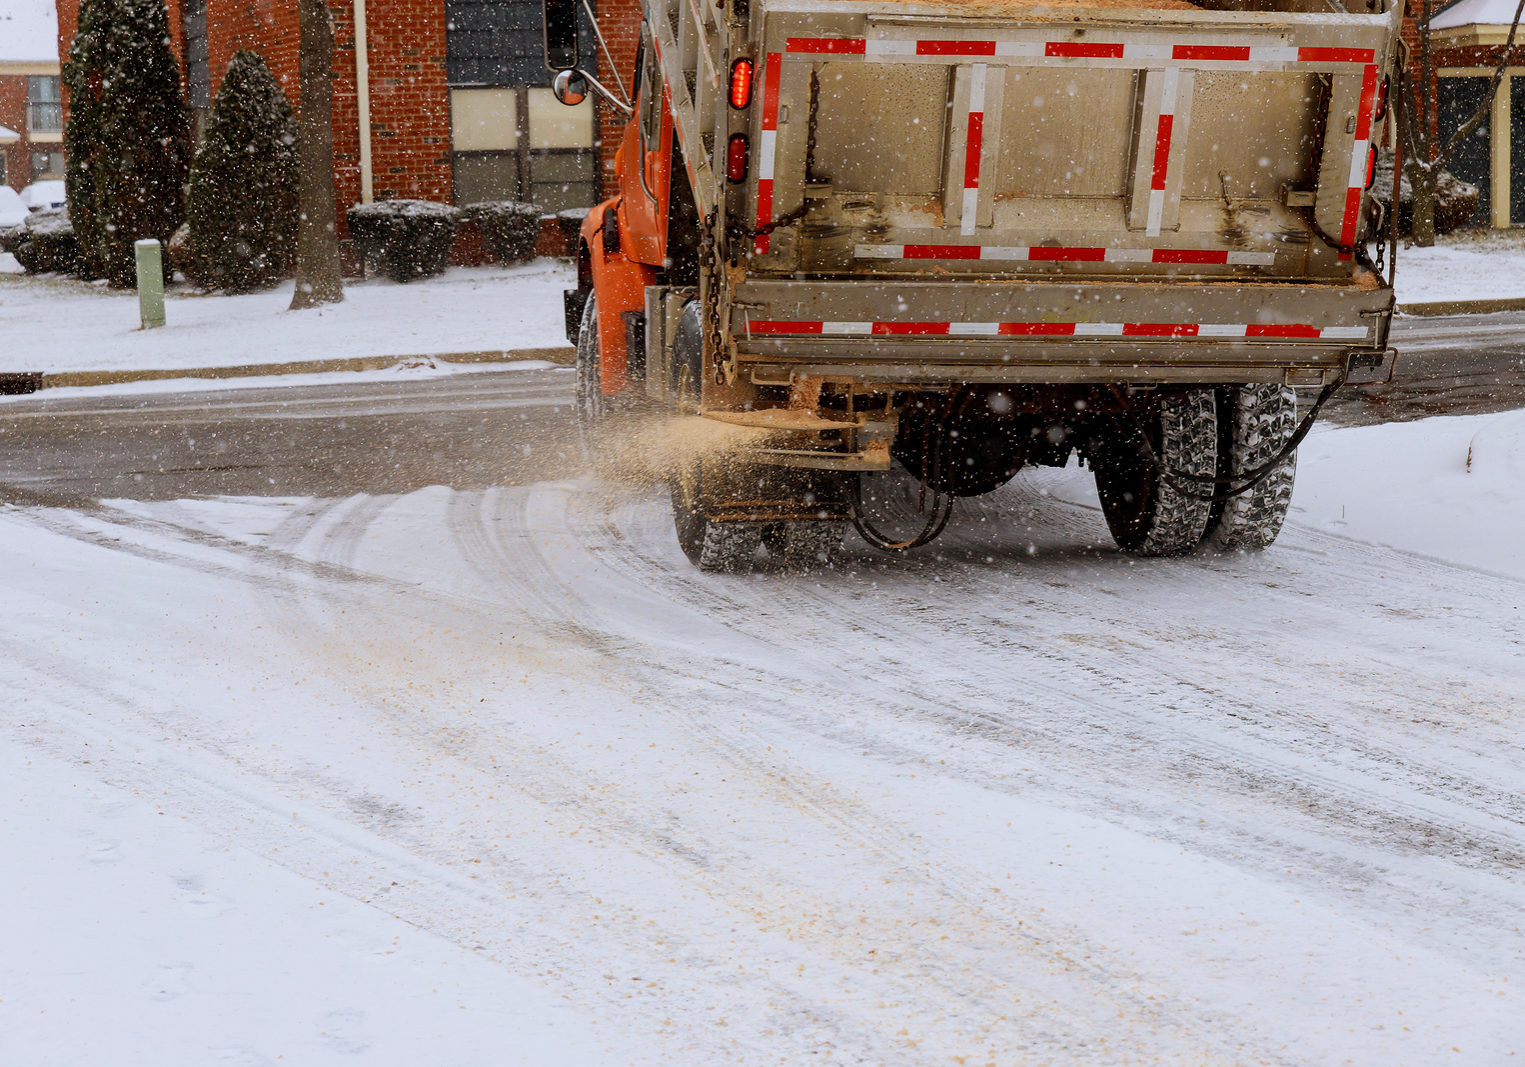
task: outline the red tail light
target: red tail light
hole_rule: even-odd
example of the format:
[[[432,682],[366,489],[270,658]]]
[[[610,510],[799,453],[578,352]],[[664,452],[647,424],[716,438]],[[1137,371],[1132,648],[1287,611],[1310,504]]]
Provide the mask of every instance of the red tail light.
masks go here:
[[[728,145],[726,171],[728,179],[735,184],[746,180],[749,164],[749,145],[748,138],[743,134],[733,134],[729,140]]]
[[[732,66],[729,100],[732,107],[739,110],[747,107],[751,98],[754,68],[752,60],[743,58],[735,61]]]
[[[1387,111],[1389,87],[1389,78],[1384,78],[1378,89],[1375,106],[1373,120],[1379,122],[1383,120]]]
[[[1375,177],[1375,169],[1378,153],[1377,145],[1370,145],[1368,152],[1368,159],[1366,173],[1365,188],[1370,189],[1374,183]]]

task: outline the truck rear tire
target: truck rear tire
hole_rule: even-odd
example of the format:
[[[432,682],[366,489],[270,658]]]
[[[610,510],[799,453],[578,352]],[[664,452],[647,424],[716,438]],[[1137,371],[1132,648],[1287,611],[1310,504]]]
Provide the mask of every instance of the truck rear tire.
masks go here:
[[[763,524],[755,521],[716,521],[710,514],[709,505],[728,482],[727,475],[717,462],[695,459],[687,462],[669,477],[669,481],[675,530],[680,547],[689,560],[702,571],[735,573],[751,570],[763,536]]]
[[[765,527],[762,544],[783,570],[799,572],[830,566],[842,546],[847,524],[833,520],[793,520]]]
[[[1218,472],[1218,429],[1215,389],[1195,388],[1163,395],[1143,422],[1158,463],[1151,461],[1136,433],[1124,428],[1104,443],[1092,460],[1101,506],[1114,540],[1125,551],[1142,556],[1180,556],[1194,551],[1206,536],[1213,509],[1211,503],[1181,490],[1180,479],[1167,476],[1162,470],[1211,480]],[[1201,490],[1204,496],[1211,482],[1203,482]]]
[[[1297,428],[1297,402],[1294,390],[1280,385],[1258,384],[1218,389],[1218,416],[1220,427],[1219,469],[1221,478],[1236,478],[1269,462],[1285,447]],[[1206,545],[1220,552],[1263,549],[1273,543],[1283,525],[1290,503],[1295,475],[1295,453],[1248,491],[1230,498],[1219,505],[1209,529]]]

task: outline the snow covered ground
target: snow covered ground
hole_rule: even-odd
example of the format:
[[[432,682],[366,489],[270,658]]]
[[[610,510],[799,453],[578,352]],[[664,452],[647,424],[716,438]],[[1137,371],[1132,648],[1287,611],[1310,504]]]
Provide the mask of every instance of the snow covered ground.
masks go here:
[[[1525,411],[1492,415],[1445,417],[1355,429],[1324,429],[1311,435],[1300,451],[1295,507],[1298,518],[1330,532],[1525,580]]]
[[[562,291],[575,284],[570,267],[558,260],[541,259],[519,267],[454,268],[437,277],[401,285],[382,278],[347,281],[343,304],[290,313],[291,282],[268,291],[234,296],[210,296],[181,287],[167,294],[166,328],[141,331],[136,294],[63,278],[0,274],[0,327],[8,342],[0,351],[0,371],[144,370],[232,366],[364,356],[409,356],[566,346]]]
[[[1297,514],[1277,546],[1259,555],[1139,562],[1110,551],[1084,471],[1043,471],[969,507],[936,549],[902,560],[851,547],[841,569],[814,575],[700,576],[678,555],[660,490],[583,479],[474,493],[435,487],[405,495],[0,506],[0,648],[6,660],[0,799],[0,1063],[623,1063],[1507,1063],[1525,1051],[1525,814],[1518,787],[1525,770],[1525,560],[1525,415],[1511,414],[1321,432],[1304,447]]]
[[[1430,248],[1399,247],[1396,281],[1397,298],[1400,306],[1407,303],[1496,299],[1525,299],[1525,231],[1513,230],[1450,234]]]

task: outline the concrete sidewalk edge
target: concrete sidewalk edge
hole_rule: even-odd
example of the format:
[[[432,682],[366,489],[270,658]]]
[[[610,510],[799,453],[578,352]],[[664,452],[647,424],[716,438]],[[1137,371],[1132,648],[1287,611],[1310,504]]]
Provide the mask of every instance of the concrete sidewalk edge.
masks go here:
[[[93,386],[184,378],[217,379],[386,369],[399,364],[428,361],[462,364],[501,363],[536,359],[571,366],[575,353],[570,346],[540,348],[406,355],[351,357],[215,367],[162,369],[69,371],[43,374],[37,388]]]
[[[1471,314],[1483,314],[1496,312],[1525,310],[1525,298],[1496,298],[1492,299],[1430,301],[1398,304],[1397,310],[1398,314],[1414,316],[1437,316]]]

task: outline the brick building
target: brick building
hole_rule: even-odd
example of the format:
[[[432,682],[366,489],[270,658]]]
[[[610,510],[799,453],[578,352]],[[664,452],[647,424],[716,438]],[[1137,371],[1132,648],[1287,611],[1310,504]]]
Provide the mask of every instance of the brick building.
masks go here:
[[[621,119],[587,102],[574,109],[556,103],[543,65],[541,0],[328,0],[335,27],[333,113],[336,201],[341,216],[350,205],[373,199],[414,198],[462,204],[487,199],[530,199],[548,211],[592,204],[607,182]],[[261,53],[298,109],[298,17],[292,0],[167,0],[173,48],[181,59],[187,101],[199,116],[208,111],[232,53],[245,47]],[[635,51],[636,0],[606,0],[595,7],[627,82]],[[57,0],[60,56],[65,55],[78,19],[79,0]],[[583,55],[593,61],[596,46],[588,33]]]
[[[0,9],[0,182],[20,190],[35,180],[63,178],[62,113],[59,96],[59,63],[56,47],[56,17],[51,0],[14,0]]]

